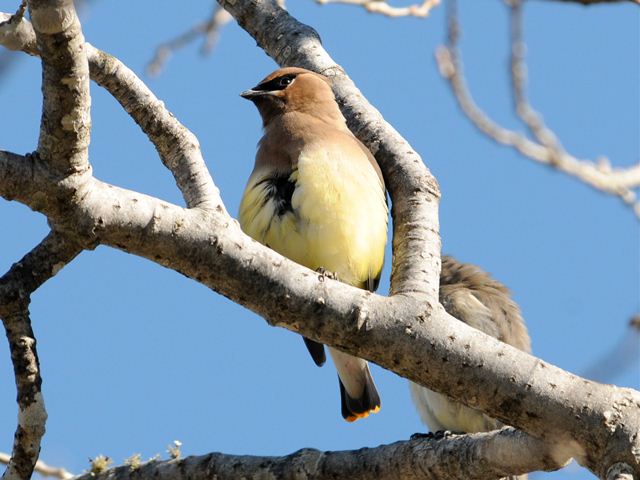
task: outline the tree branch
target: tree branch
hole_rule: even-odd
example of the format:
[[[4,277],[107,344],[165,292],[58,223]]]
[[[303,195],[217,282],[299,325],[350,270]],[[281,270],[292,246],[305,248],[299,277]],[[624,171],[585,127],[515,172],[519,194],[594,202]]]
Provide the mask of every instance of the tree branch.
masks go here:
[[[121,105],[149,138],[154,145],[163,163],[172,173],[188,207],[193,208],[225,210],[218,190],[213,181],[202,156],[198,139],[169,112],[165,106],[131,70],[114,57],[87,44],[87,53],[90,65],[91,78],[108,91]]]
[[[84,47],[89,63],[91,79],[107,90],[121,105],[140,127],[154,145],[163,163],[172,173],[187,205],[191,208],[224,209],[219,192],[213,181],[202,156],[199,143],[195,135],[187,129],[167,110],[165,106],[133,72],[114,57],[86,43]],[[35,32],[28,20],[10,23],[11,15],[0,13],[0,36],[0,44],[12,49],[21,50],[34,55],[38,55]]]
[[[374,154],[382,170],[392,200],[394,261],[392,266],[391,293],[409,295],[419,298],[433,307],[437,306],[440,266],[440,239],[438,231],[438,206],[440,194],[438,183],[419,156],[396,130],[384,120],[380,114],[366,99],[345,73],[323,49],[317,32],[292,17],[274,1],[259,1],[255,2],[218,0],[220,4],[235,17],[238,22],[280,66],[294,66],[304,67],[326,75],[332,79],[334,92],[350,129]]]
[[[0,191],[6,200],[17,200],[23,203],[32,199],[37,193],[40,186],[29,179],[33,176],[34,163],[32,155],[28,154],[24,156],[9,152],[0,150]],[[44,180],[43,187],[46,182]]]
[[[80,252],[81,248],[72,242],[68,242],[59,234],[52,232],[36,247],[11,268],[0,280],[0,317],[5,328],[12,359],[17,390],[17,398],[19,409],[18,424],[14,438],[12,457],[3,476],[3,480],[21,480],[30,478],[39,455],[41,438],[44,434],[47,415],[41,390],[41,379],[35,338],[31,325],[28,308],[31,294],[43,283],[54,275]]]
[[[164,461],[150,461],[133,470],[130,466],[117,467],[100,474],[87,474],[80,476],[75,480],[126,480],[136,478],[153,478],[157,480],[175,480],[179,479],[202,480],[213,478],[235,480],[264,478],[318,480],[345,478],[352,480],[395,480],[400,478],[404,480],[472,478],[478,480],[491,480],[508,475],[526,472],[541,466],[529,456],[531,452],[539,452],[541,457],[549,453],[546,444],[509,427],[500,431],[450,437],[439,440],[431,439],[418,439],[351,451],[324,452],[311,449],[304,449],[286,456],[272,457],[229,455],[218,453]],[[516,444],[515,457],[505,453],[512,450],[499,447]],[[544,470],[555,470],[560,466],[549,460]]]
[[[363,6],[369,13],[378,13],[390,17],[404,17],[408,16],[421,17],[429,16],[430,10],[440,4],[440,0],[424,0],[420,3],[404,7],[395,7],[383,0],[315,0],[320,4],[336,3]]]
[[[519,115],[531,130],[538,141],[533,141],[521,134],[504,128],[494,122],[477,106],[466,85],[460,52],[458,48],[459,28],[454,0],[451,0],[448,16],[448,37],[447,46],[438,47],[436,58],[440,73],[448,82],[461,109],[477,129],[500,144],[512,147],[525,157],[570,175],[597,190],[618,197],[626,204],[631,206],[636,216],[640,219],[640,206],[633,189],[640,187],[640,163],[627,168],[612,168],[606,159],[597,164],[586,160],[578,159],[564,151],[556,137],[544,124],[541,118],[527,103],[523,87],[524,83],[523,46],[518,36],[519,28],[513,28],[516,40],[512,48],[512,72],[515,103]]]
[[[42,476],[47,477],[54,477],[63,480],[69,480],[75,476],[69,472],[65,469],[60,467],[53,467],[40,460],[38,460],[34,468],[34,472]],[[0,452],[0,463],[7,465],[11,461],[11,456],[5,453]]]
[[[503,420],[533,428],[551,438],[570,436],[565,430],[575,419],[566,410],[581,399],[570,375],[535,359],[455,320],[439,310],[431,315],[422,303],[405,296],[381,297],[324,277],[286,259],[245,236],[236,223],[216,213],[197,209],[187,210],[147,196],[102,183],[92,178],[88,185],[74,185],[81,201],[74,216],[65,211],[65,219],[56,216],[57,225],[69,232],[74,231],[82,241],[106,244],[149,259],[180,272],[262,315],[273,325],[284,327],[313,339],[375,362],[419,383],[450,395]],[[548,444],[559,465],[575,450],[556,450],[553,441]],[[595,388],[594,395],[606,395],[606,409],[620,401],[607,391]],[[597,410],[581,420],[590,426],[601,419]],[[43,202],[48,217],[60,210],[50,202]],[[548,381],[560,386],[557,391],[547,391]],[[573,425],[579,432],[590,431],[585,425]],[[514,374],[512,365],[520,365],[519,373]],[[537,459],[541,469],[546,455]],[[554,428],[544,424],[555,418]],[[486,391],[486,383],[492,383],[493,390]],[[450,385],[451,378],[457,378],[456,385]]]
[[[485,335],[448,316],[431,295],[437,294],[439,258],[439,238],[437,234],[437,185],[417,155],[365,100],[338,66],[334,64],[322,48],[314,31],[296,21],[270,1],[238,0],[225,6],[278,62],[310,67],[334,77],[334,89],[352,129],[375,153],[383,169],[394,203],[394,296],[384,298],[329,279],[292,262],[246,237],[227,214],[216,210],[186,209],[84,176],[71,177],[63,187],[50,182],[49,166],[37,158],[30,158],[30,167],[14,166],[20,160],[9,155],[0,155],[0,169],[7,165],[18,183],[42,185],[43,189],[31,195],[19,194],[14,197],[48,216],[60,228],[81,242],[99,242],[139,255],[180,272],[264,316],[273,325],[279,325],[371,361],[548,441],[556,460],[575,454],[580,462],[602,477],[614,463],[625,463],[636,470],[640,461],[633,453],[639,449],[640,393],[585,381]],[[15,192],[9,181],[0,180],[0,196]],[[61,187],[75,192],[73,198],[58,193]]]
[[[89,171],[88,154],[91,121],[90,113],[89,74],[84,47],[84,39],[72,0],[30,0],[28,4],[30,15],[36,36],[36,42],[42,60],[43,78],[43,109],[38,147],[38,155],[51,165],[60,179],[72,174],[81,174]]]
[[[154,76],[158,75],[162,70],[166,62],[173,52],[177,51],[198,38],[204,37],[205,41],[201,50],[203,54],[209,54],[212,50],[217,42],[222,27],[228,23],[233,18],[222,8],[216,4],[215,5],[209,19],[195,25],[185,32],[178,36],[158,46],[153,57],[147,66],[146,70],[149,75]]]

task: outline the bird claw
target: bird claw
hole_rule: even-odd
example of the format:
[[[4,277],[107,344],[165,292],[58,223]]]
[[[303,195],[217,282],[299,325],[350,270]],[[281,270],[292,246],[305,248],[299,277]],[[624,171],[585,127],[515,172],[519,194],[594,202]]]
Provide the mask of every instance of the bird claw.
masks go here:
[[[425,433],[418,432],[416,433],[415,433],[410,436],[410,440],[416,440],[421,439],[419,440],[429,439],[433,439],[435,435],[431,432]]]
[[[421,433],[416,433],[412,434],[410,438],[411,440],[424,439],[442,440],[443,439],[455,435],[454,433],[448,430],[440,430],[435,432]]]
[[[451,436],[455,435],[455,433],[448,430],[438,430],[432,435],[434,435],[434,439],[439,440],[447,438]]]
[[[323,282],[325,278],[328,278],[334,280],[338,280],[338,277],[336,273],[327,271],[324,267],[320,267],[315,271],[320,274],[319,275],[319,281]]]

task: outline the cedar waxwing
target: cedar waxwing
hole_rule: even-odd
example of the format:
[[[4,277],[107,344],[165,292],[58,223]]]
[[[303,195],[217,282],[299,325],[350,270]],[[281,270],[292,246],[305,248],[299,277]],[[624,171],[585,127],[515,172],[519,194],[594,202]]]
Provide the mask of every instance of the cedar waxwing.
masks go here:
[[[510,297],[508,289],[500,283],[491,278],[487,273],[472,265],[463,264],[448,256],[442,256],[439,301],[450,315],[485,333],[526,352],[530,352],[530,339],[518,306]],[[413,400],[422,419],[432,432],[445,431],[460,433],[470,433],[493,430],[504,426],[499,421],[487,416],[481,412],[451,400],[447,396],[409,382]],[[527,480],[526,474],[509,479]]]
[[[239,215],[240,225],[246,234],[292,260],[314,270],[324,270],[336,275],[337,279],[356,287],[373,291],[377,288],[383,263],[387,232],[388,211],[384,184],[380,170],[372,154],[349,130],[336,102],[329,81],[326,77],[301,68],[283,68],[269,75],[255,87],[242,93],[242,97],[252,101],[258,109],[263,121],[264,134],[259,143],[254,168],[243,194]],[[354,421],[380,409],[380,399],[366,361],[329,347],[339,378],[342,415],[347,421]],[[315,364],[321,366],[326,360],[323,344],[303,338]]]

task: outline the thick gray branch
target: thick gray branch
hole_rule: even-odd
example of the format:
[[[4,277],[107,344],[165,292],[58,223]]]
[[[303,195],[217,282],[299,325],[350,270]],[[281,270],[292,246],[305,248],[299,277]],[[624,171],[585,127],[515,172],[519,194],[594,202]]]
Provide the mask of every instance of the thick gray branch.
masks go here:
[[[41,243],[18,262],[0,279],[0,317],[5,328],[12,359],[17,390],[17,400],[19,409],[18,424],[15,435],[11,460],[2,478],[6,480],[25,480],[30,478],[39,455],[41,438],[44,434],[47,415],[41,391],[41,379],[35,338],[31,325],[28,308],[31,294],[43,283],[54,275],[80,252],[80,248],[72,242],[68,242],[60,234],[50,233]]]
[[[243,235],[236,222],[215,212],[183,209],[138,193],[111,186],[86,177],[85,182],[70,186],[77,192],[78,206],[61,216],[54,196],[42,203],[43,211],[68,232],[76,232],[82,242],[100,242],[152,260],[182,273],[262,315],[273,325],[278,325],[372,361],[418,383],[447,394],[453,398],[558,446],[555,459],[561,464],[571,454],[598,474],[614,462],[625,462],[637,469],[639,460],[633,454],[640,441],[636,435],[640,427],[640,394],[632,390],[603,385],[581,379],[483,334],[450,317],[440,308],[431,310],[417,299],[401,295],[385,298],[328,279],[286,259]],[[35,184],[45,185],[35,176]]]
[[[28,6],[36,36],[37,46],[42,60],[43,82],[43,108],[38,149],[38,154],[47,162],[51,164],[56,174],[61,177],[86,171],[90,168],[88,161],[88,151],[91,124],[90,111],[89,74],[84,41],[79,20],[75,11],[72,0],[30,0]]]
[[[271,320],[272,324],[307,333],[312,338],[324,334],[324,342],[351,348],[341,337],[346,329],[348,335],[369,329],[369,315],[389,301],[354,288],[344,291],[342,284],[331,281],[285,259],[249,239],[240,232],[236,222],[220,214],[199,210],[186,210],[146,196],[107,185],[85,176],[86,186],[79,182],[67,186],[81,199],[77,215],[52,201],[42,200],[36,204],[50,217],[65,222],[63,226],[79,235],[79,240],[85,244],[104,243],[138,254],[181,272],[246,305]],[[49,188],[47,173],[36,158],[7,155],[4,165],[0,154],[0,171],[12,171],[14,183],[30,185],[36,198]],[[402,351],[393,354],[393,340],[381,330],[382,342],[374,337],[363,342],[379,345],[378,352],[385,352],[387,365],[395,364]],[[399,296],[378,313],[381,318],[391,312],[399,313],[403,310],[410,315],[412,303],[408,305]],[[526,455],[537,469],[542,469],[552,455],[544,449]],[[411,331],[396,319],[385,320],[384,330],[389,331],[395,326],[402,336]],[[330,319],[336,317],[347,319],[341,328],[332,327]],[[265,287],[257,294],[250,288],[261,284]],[[560,465],[566,458],[558,456],[555,461]],[[19,197],[20,201],[29,202],[28,197]],[[291,316],[291,310],[299,310],[299,314]],[[440,382],[446,382],[445,371]],[[459,453],[464,457],[468,452],[464,450]],[[405,340],[413,343],[410,335]]]
[[[494,480],[507,475],[527,472],[540,467],[530,456],[531,451],[546,452],[546,444],[512,429],[508,428],[501,431],[452,437],[440,440],[428,439],[418,439],[351,451],[323,452],[317,450],[305,449],[286,456],[270,457],[228,455],[217,453],[167,461],[151,461],[134,470],[128,466],[114,468],[101,474],[88,474],[76,477],[76,480],[126,480],[136,478],[153,478],[157,480],[207,480],[213,478],[229,480],[256,480],[266,478],[300,480],[333,480],[337,479],[368,480],[375,478],[379,480],[440,480],[449,478],[456,479]],[[556,469],[560,466],[549,460],[544,470]],[[515,450],[503,448],[515,444]],[[505,452],[513,452],[515,456],[510,456]]]

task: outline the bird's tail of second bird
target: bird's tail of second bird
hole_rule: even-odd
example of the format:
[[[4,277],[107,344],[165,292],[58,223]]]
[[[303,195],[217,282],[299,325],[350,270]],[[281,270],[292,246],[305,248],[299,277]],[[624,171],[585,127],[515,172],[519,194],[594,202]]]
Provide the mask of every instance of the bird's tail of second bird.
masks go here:
[[[328,348],[332,357],[338,373],[340,388],[342,415],[344,419],[350,422],[366,417],[371,413],[378,413],[381,404],[380,398],[366,361],[362,359],[346,354],[333,348]]]

